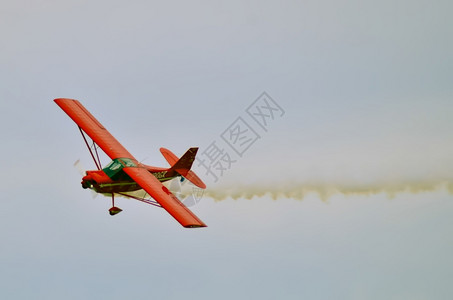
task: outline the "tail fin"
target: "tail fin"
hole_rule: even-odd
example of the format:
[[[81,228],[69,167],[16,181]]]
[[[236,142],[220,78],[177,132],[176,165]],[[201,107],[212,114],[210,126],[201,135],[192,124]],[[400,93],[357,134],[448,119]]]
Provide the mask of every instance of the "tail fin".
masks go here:
[[[198,150],[198,148],[191,148],[172,166],[171,170],[172,169],[176,171],[183,176],[186,176],[187,174],[190,170],[195,159],[196,154]]]
[[[171,166],[168,172],[174,171],[184,177],[195,185],[205,190],[206,186],[203,182],[194,172],[190,170],[195,159],[196,153],[197,155],[198,148],[194,147],[189,149],[180,159],[169,150],[164,148],[159,148],[164,157]]]

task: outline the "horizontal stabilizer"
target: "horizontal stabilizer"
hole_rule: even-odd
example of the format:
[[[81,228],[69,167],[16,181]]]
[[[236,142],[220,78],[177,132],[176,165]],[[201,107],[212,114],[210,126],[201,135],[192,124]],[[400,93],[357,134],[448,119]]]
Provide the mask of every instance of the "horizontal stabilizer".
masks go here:
[[[169,150],[165,148],[161,147],[160,150],[162,154],[167,161],[170,165],[171,166],[173,166],[179,159],[178,157]]]

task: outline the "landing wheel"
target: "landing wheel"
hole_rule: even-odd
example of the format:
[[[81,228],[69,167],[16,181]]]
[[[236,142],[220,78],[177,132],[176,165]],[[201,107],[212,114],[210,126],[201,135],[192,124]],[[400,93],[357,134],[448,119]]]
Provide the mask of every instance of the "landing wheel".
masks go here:
[[[112,216],[117,214],[121,212],[123,210],[121,209],[113,206],[113,208],[112,206],[109,210],[109,214]]]
[[[109,210],[109,214],[112,216],[117,214],[121,212],[123,210],[117,207],[115,207],[114,200],[114,195],[112,192],[112,206]]]

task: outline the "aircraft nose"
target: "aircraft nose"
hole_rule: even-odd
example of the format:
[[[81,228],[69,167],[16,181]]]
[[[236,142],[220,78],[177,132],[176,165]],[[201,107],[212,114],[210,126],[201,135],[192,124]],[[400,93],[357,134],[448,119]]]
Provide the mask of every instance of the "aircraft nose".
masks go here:
[[[86,189],[90,187],[91,186],[87,183],[89,182],[83,181],[81,183],[83,189]]]
[[[93,179],[92,178],[90,175],[87,175],[82,178],[82,183],[81,181],[82,186],[84,189],[91,188]]]

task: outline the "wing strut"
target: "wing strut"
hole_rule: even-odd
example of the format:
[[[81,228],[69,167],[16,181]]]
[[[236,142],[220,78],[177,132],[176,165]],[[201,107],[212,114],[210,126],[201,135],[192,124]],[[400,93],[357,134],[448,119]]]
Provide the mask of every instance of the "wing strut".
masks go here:
[[[96,154],[97,160],[96,159],[93,153],[83,132],[83,131],[80,126],[78,127],[84,140],[89,151],[91,155],[98,170],[101,170],[101,166],[100,159],[98,153],[97,148],[94,141],[93,140],[94,150]]]

